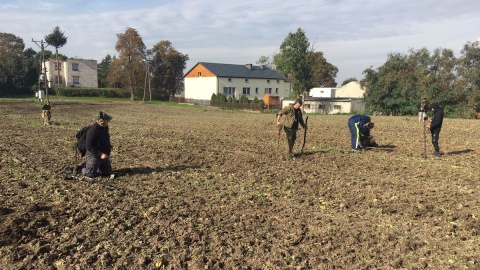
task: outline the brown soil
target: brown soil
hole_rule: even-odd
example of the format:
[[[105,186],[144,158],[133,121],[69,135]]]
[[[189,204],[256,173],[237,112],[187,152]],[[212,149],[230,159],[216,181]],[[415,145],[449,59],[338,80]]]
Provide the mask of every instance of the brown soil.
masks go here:
[[[480,128],[478,120],[445,119],[440,141],[443,154],[439,159],[430,155],[433,150],[427,133],[427,159],[424,158],[424,126],[413,117],[372,117],[376,124],[373,134],[381,147],[359,154],[349,153],[349,136],[346,115],[310,115],[305,154],[300,154],[304,130],[299,130],[295,160],[285,158],[286,143],[283,133],[280,139],[280,149],[277,157],[277,134],[274,114],[226,111],[208,107],[152,105],[133,103],[93,103],[53,102],[53,126],[43,126],[39,106],[30,101],[0,103],[3,114],[0,131],[0,269],[478,269],[480,265],[480,207],[478,161]],[[119,175],[115,180],[101,179],[105,183],[119,189],[109,190],[103,184],[63,179],[65,169],[76,165],[72,148],[76,131],[88,124],[101,109],[113,116],[110,129],[113,144],[112,163]]]

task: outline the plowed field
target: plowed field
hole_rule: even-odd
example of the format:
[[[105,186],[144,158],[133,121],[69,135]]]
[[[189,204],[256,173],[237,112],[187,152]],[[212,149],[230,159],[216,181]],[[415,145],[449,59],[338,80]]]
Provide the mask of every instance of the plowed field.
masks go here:
[[[371,131],[380,147],[358,154],[349,152],[348,115],[310,115],[305,151],[301,154],[304,130],[299,131],[294,160],[286,159],[286,141],[282,133],[278,152],[275,114],[220,110],[208,107],[129,103],[83,103],[52,101],[52,126],[43,126],[40,107],[32,101],[2,102],[0,106],[3,115],[0,125],[0,269],[480,269],[480,178],[479,173],[480,129],[478,120],[446,119],[440,136],[441,157],[435,159],[428,132],[425,159],[423,125],[414,117],[372,116],[376,128]],[[72,148],[76,131],[90,123],[101,109],[113,117],[110,126],[111,141],[115,148],[111,156],[112,164],[118,175],[115,180],[103,179],[98,183],[62,179],[66,169],[77,165]]]

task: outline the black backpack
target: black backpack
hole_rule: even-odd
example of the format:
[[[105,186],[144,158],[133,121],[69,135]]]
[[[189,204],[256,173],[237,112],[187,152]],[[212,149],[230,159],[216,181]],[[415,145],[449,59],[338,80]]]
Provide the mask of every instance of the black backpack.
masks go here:
[[[88,129],[92,126],[86,126],[77,132],[75,136],[77,140],[75,144],[75,147],[76,153],[80,153],[80,157],[84,157],[86,153],[86,136]]]

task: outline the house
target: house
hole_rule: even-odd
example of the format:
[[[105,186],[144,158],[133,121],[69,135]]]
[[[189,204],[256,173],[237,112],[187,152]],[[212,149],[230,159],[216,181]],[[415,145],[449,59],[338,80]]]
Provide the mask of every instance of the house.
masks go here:
[[[213,94],[224,93],[227,97],[235,97],[238,101],[243,94],[250,100],[254,100],[256,96],[260,101],[266,94],[276,97],[280,100],[290,95],[290,83],[284,79],[282,75],[276,71],[262,65],[256,66],[249,64],[243,65],[200,62],[193,67],[193,68],[188,71],[184,77],[185,89],[185,100],[189,103],[209,103]]]
[[[67,61],[59,61],[58,66],[57,65],[56,59],[51,59],[45,62],[46,70],[46,78],[47,78],[49,87],[62,86],[73,87],[94,88],[98,88],[97,60],[72,59],[68,59]],[[58,77],[58,67],[60,70],[60,77]]]
[[[314,97],[326,97],[328,98],[333,97],[331,98],[335,97],[335,92],[337,88],[322,88],[318,87],[320,88],[314,88],[310,89],[309,94],[309,96]]]
[[[363,100],[363,96],[365,91],[358,82],[353,81],[339,88],[312,88],[318,90],[310,91],[310,95],[305,97],[303,108],[306,113],[334,114],[347,113],[345,114],[358,113],[365,113],[365,105]],[[284,100],[282,103],[282,107],[293,104],[294,100]]]

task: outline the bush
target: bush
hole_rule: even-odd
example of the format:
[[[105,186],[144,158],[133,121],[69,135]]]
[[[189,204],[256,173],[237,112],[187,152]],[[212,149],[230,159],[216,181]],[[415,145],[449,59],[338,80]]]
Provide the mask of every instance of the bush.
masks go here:
[[[83,88],[61,87],[57,87],[55,90],[57,96],[74,97],[97,97],[126,98],[130,98],[130,93],[124,89],[114,88]]]

